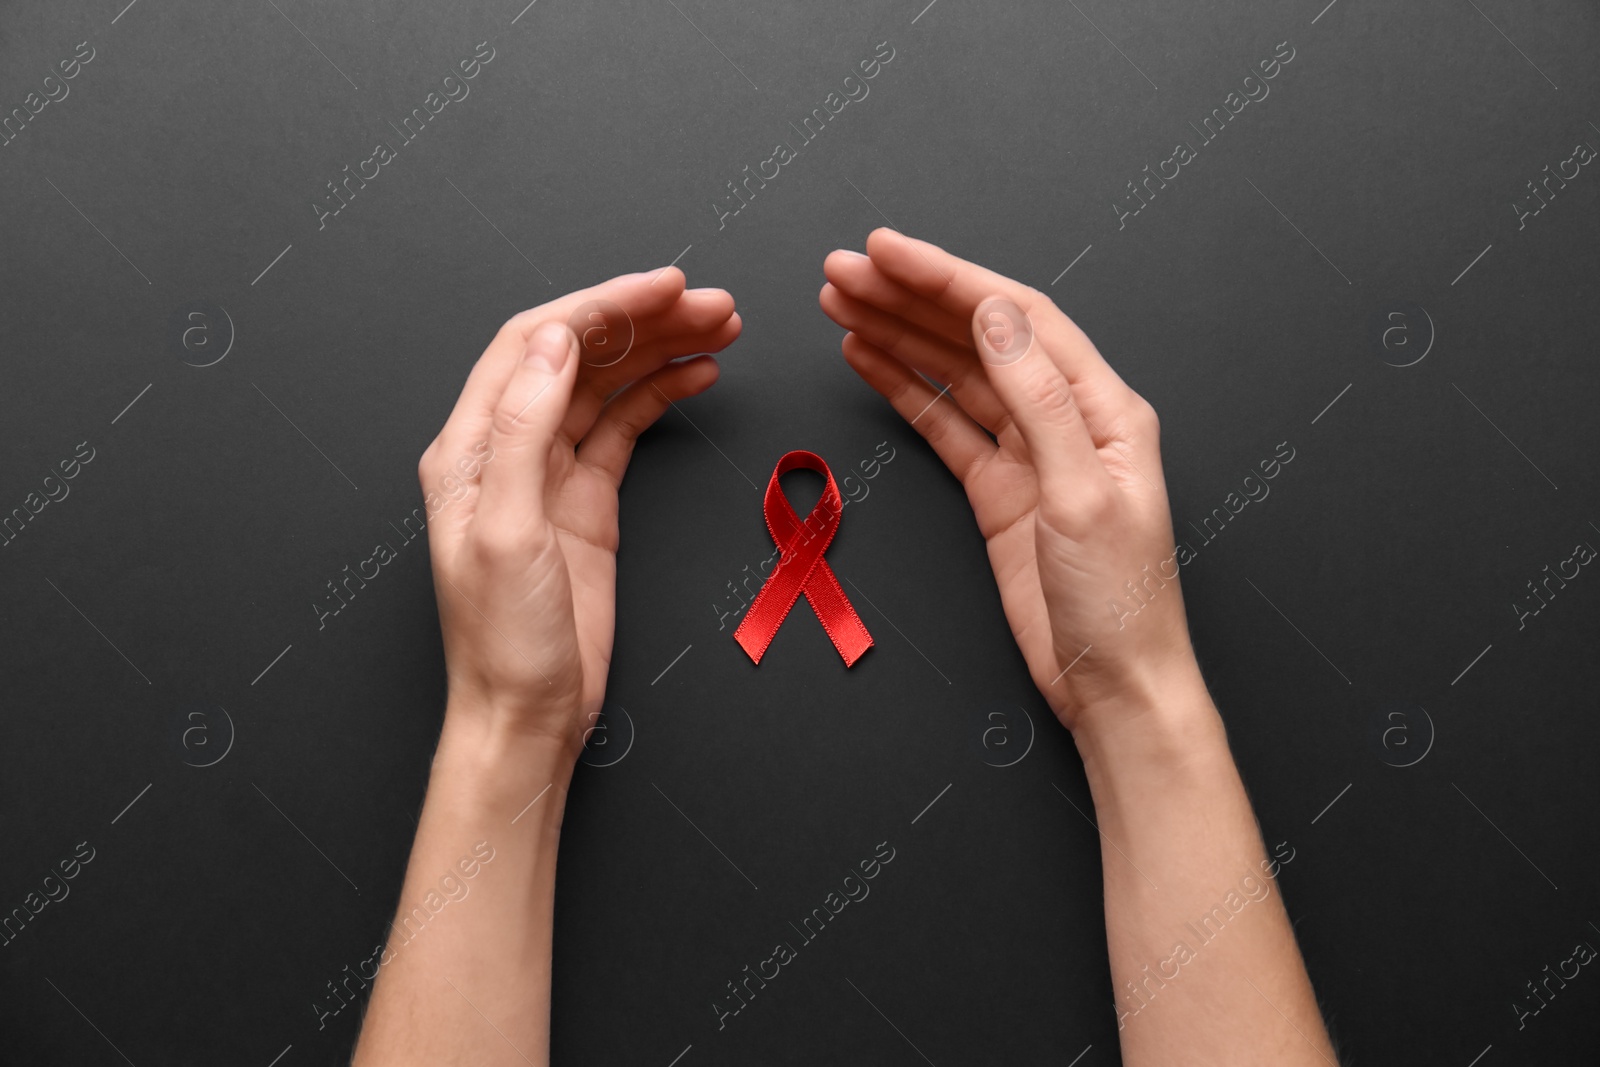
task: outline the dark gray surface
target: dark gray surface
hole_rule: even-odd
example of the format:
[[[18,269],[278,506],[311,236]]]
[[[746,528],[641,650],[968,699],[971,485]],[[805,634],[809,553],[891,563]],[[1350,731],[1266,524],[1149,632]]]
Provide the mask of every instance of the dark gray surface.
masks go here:
[[[420,503],[414,467],[487,339],[512,312],[614,274],[680,260],[692,284],[730,287],[746,323],[715,390],[672,413],[642,443],[623,491],[618,640],[609,696],[636,728],[622,761],[579,770],[566,822],[558,899],[554,1055],[559,1063],[940,1063],[1117,1062],[1094,829],[1076,753],[1027,680],[960,490],[910,430],[846,368],[815,298],[823,255],[887,221],[1049,292],[1160,412],[1176,527],[1199,552],[1182,576],[1196,641],[1268,840],[1294,849],[1280,879],[1319,994],[1350,1063],[1592,1063],[1600,982],[1588,966],[1519,1029],[1515,1003],[1580,941],[1600,947],[1594,824],[1597,579],[1586,569],[1520,629],[1513,603],[1596,529],[1597,168],[1590,164],[1519,230],[1527,183],[1599,139],[1594,6],[1576,2],[1074,4],[805,5],[240,2],[6,3],[0,18],[0,105],[17,108],[85,40],[95,55],[0,151],[0,338],[9,384],[0,403],[0,506],[9,514],[85,441],[94,456],[0,553],[4,588],[0,908],[19,907],[83,841],[95,857],[0,952],[8,1063],[337,1063],[349,1053],[358,1009],[329,1017],[328,983],[372,955],[395,901],[439,719],[443,677],[424,541],[418,539],[322,631],[310,605]],[[713,606],[770,551],[756,489],[786,449],[818,450],[840,474],[886,441],[894,450],[827,554],[879,644],[848,674],[804,605],[754,669]],[[884,840],[896,851],[871,889],[720,1032],[711,1003]],[[312,204],[484,40],[495,57],[323,230]],[[719,229],[716,203],[884,40],[895,58],[756,199]],[[1283,441],[1295,460],[1207,546],[1188,532]],[[1285,40],[1295,57],[1210,145],[1190,131]],[[1182,139],[1198,156],[1121,230],[1113,203]],[[1010,706],[1011,748],[980,743],[995,706]]]

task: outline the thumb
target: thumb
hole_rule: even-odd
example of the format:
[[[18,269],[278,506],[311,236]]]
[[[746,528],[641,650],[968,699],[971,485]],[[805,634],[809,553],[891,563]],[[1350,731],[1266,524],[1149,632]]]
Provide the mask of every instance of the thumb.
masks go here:
[[[1008,297],[996,295],[981,301],[972,317],[974,342],[986,376],[1022,436],[1039,476],[1041,492],[1047,505],[1074,498],[1092,486],[1110,490],[1109,478],[1099,459],[1087,423],[1074,398],[1072,388],[1021,307]]]
[[[516,526],[540,518],[550,450],[555,436],[566,414],[578,366],[576,337],[566,325],[552,320],[535,327],[520,360],[495,405],[489,441],[493,452],[482,468],[479,512],[487,517],[496,514]]]

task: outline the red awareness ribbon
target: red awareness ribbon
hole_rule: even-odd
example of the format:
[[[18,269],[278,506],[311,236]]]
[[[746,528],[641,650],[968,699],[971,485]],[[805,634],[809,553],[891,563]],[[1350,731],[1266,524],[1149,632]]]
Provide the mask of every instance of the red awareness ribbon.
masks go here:
[[[761,588],[734,636],[754,662],[758,663],[798,599],[803,593],[848,668],[853,665],[874,643],[823,556],[839,527],[843,502],[828,464],[819,456],[806,450],[789,451],[778,461],[764,495],[764,517],[775,544],[781,549],[780,561]],[[826,489],[803,524],[780,488],[779,478],[783,473],[801,468],[814,470],[826,476]]]

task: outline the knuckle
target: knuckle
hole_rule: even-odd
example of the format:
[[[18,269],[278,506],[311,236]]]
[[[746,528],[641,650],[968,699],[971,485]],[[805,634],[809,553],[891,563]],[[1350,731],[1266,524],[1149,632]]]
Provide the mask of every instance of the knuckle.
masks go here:
[[[616,428],[623,439],[629,441],[636,440],[649,426],[653,420],[647,417],[647,413],[636,411],[618,412],[615,421]]]
[[[1013,291],[1006,295],[1023,311],[1024,315],[1030,316],[1047,310],[1058,311],[1059,309],[1050,296],[1035,288],[1022,283],[1012,281]]]
[[[514,314],[505,321],[498,332],[500,336],[519,338],[526,334],[531,334],[532,330],[538,325],[539,308],[530,308]]]
[[[1034,409],[1052,425],[1069,425],[1078,418],[1077,405],[1065,388],[1045,373],[1035,373],[1027,385],[1027,396]]]
[[[1118,494],[1114,486],[1107,480],[1093,484],[1093,488],[1087,488],[1081,492],[1080,507],[1086,519],[1092,523],[1100,523],[1110,518],[1116,513],[1119,502]]]
[[[492,434],[506,445],[514,445],[517,441],[527,438],[533,431],[534,414],[539,405],[536,401],[541,398],[536,394],[527,394],[517,389],[517,382],[514,378],[512,383],[496,403],[491,418]]]
[[[894,286],[884,290],[881,294],[875,292],[874,296],[883,307],[892,312],[899,313],[911,310],[917,306],[917,300],[910,292],[898,286]]]
[[[1145,403],[1147,411],[1147,426],[1153,441],[1158,441],[1160,436],[1161,426],[1161,421],[1158,413],[1155,408],[1146,401]]]
[[[866,343],[892,354],[899,351],[899,345],[906,334],[906,327],[889,315],[864,315],[856,331]]]
[[[884,351],[897,356],[905,355],[909,338],[909,329],[902,320],[896,320],[884,315],[881,321],[875,321],[872,326],[874,336],[868,339],[878,347]]]
[[[1086,524],[1080,501],[1072,499],[1059,487],[1052,488],[1042,487],[1038,508],[1038,521],[1048,529],[1074,539]]]
[[[1090,531],[1101,527],[1113,517],[1117,509],[1118,500],[1114,487],[1096,482],[1085,486],[1061,487],[1044,491],[1040,499],[1039,518],[1050,528],[1075,539]]]
[[[492,431],[497,438],[509,440],[518,437],[523,427],[519,420],[518,411],[503,398],[496,405],[492,415]]]
[[[921,428],[923,437],[930,445],[937,446],[951,437],[954,429],[953,417],[948,408],[941,408],[936,402],[925,413],[926,421]]]
[[[908,377],[900,379],[889,387],[886,397],[892,405],[898,408],[903,404],[907,407],[911,407],[915,402],[916,397],[915,388],[915,381]]]
[[[472,542],[474,552],[479,562],[492,569],[500,567],[528,553],[527,540],[520,529],[510,524],[501,522],[480,524],[475,530]]]
[[[1158,413],[1152,404],[1147,399],[1135,393],[1131,410],[1131,418],[1134,425],[1152,438],[1159,437],[1160,421]]]

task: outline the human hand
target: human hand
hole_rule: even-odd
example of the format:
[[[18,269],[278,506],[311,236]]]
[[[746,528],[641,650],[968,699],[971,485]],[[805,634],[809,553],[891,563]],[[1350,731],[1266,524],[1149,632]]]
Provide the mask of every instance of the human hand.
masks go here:
[[[736,339],[742,326],[729,293],[719,289],[686,290],[683,272],[672,268],[622,276],[515,315],[503,326],[475,365],[446,424],[421,457],[418,477],[427,496],[448,488],[452,499],[429,522],[431,558],[444,642],[449,692],[446,728],[455,723],[490,739],[533,737],[575,757],[590,717],[601,705],[614,636],[615,556],[618,545],[617,492],[637,437],[675,401],[702,392],[716,380],[719,368],[709,355],[673,363],[679,356],[720,351]],[[567,321],[618,330],[628,324],[595,320],[587,315],[589,301],[608,301],[631,321],[633,341],[625,356],[593,358],[593,336],[586,356]]]
[[[1199,681],[1177,579],[1178,569],[1153,407],[1124,383],[1077,326],[1045,294],[922,242],[881,227],[868,237],[866,256],[842,249],[827,256],[820,304],[846,331],[842,351],[853,369],[913,424],[963,485],[986,543],[1005,613],[1034,681],[1064,724],[1077,733],[1108,720],[1122,725],[1159,705],[1158,694]],[[947,399],[921,375],[948,386]]]

